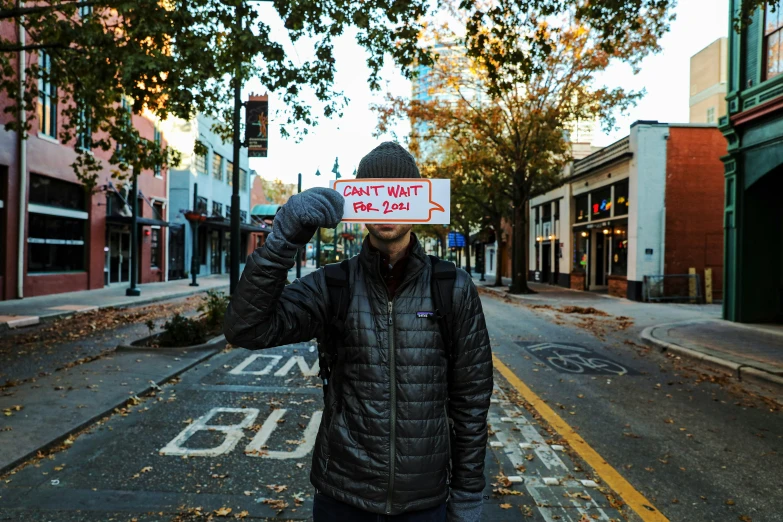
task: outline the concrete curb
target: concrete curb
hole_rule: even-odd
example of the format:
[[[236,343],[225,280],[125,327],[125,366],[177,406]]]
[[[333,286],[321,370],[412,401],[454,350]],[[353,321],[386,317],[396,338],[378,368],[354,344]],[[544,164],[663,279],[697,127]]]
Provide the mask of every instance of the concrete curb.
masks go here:
[[[41,324],[58,319],[65,318],[92,311],[111,308],[120,309],[146,305],[158,302],[186,297],[194,295],[211,290],[228,292],[229,286],[217,286],[212,288],[204,288],[200,290],[179,292],[151,297],[130,298],[120,302],[103,306],[100,305],[86,309],[75,311],[59,311],[53,310],[45,315],[35,316],[23,316],[29,321],[18,324],[11,324],[17,321],[0,322],[0,334],[9,330],[27,326]],[[34,317],[35,322],[28,322]]]
[[[771,385],[783,388],[783,377],[779,376],[744,363],[738,363],[717,357],[656,338],[653,333],[656,329],[675,325],[679,323],[672,323],[647,327],[643,330],[640,336],[643,342],[649,346],[659,348],[663,351],[668,351],[702,362],[715,369],[730,373],[740,381],[751,381],[758,384]]]
[[[131,396],[126,399],[118,402],[110,406],[106,406],[100,411],[91,416],[88,420],[60,434],[56,435],[48,442],[7,464],[0,467],[0,476],[14,469],[34,456],[40,451],[47,450],[60,444],[71,435],[84,429],[110,414],[116,409],[127,406],[133,399]],[[226,345],[225,338],[221,336],[221,340],[215,341],[210,349],[194,350],[199,353],[197,357],[191,360],[186,364],[153,381],[155,385],[150,384],[134,395],[139,398],[148,394],[158,386],[162,385],[204,361],[221,352]],[[188,352],[188,348],[177,348],[182,352]],[[175,349],[169,349],[168,353],[173,353]]]
[[[213,349],[219,346],[221,350],[227,344],[225,336],[222,334],[210,339],[206,343],[184,347],[155,347],[141,346],[132,344],[128,345],[118,345],[115,351],[126,352],[161,352],[165,353],[188,352],[193,352]],[[154,335],[137,340],[136,342],[142,341],[150,337],[154,337]]]

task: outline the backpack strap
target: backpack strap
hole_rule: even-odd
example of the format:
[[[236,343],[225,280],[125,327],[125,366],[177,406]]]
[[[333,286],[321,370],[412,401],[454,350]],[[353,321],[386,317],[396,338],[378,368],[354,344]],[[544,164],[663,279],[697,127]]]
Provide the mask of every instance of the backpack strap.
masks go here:
[[[448,261],[440,260],[437,256],[429,255],[432,269],[431,282],[431,292],[435,308],[436,318],[438,322],[444,344],[448,357],[451,358],[454,352],[453,341],[454,322],[453,309],[453,293],[456,277],[456,267],[454,263]]]
[[[346,334],[345,326],[350,300],[350,286],[349,277],[350,269],[348,259],[338,263],[324,265],[324,270],[328,294],[328,309],[330,317],[325,329],[324,339],[318,344],[319,360],[319,376],[323,381],[324,397],[328,391],[329,376],[337,361],[337,343],[344,339]]]

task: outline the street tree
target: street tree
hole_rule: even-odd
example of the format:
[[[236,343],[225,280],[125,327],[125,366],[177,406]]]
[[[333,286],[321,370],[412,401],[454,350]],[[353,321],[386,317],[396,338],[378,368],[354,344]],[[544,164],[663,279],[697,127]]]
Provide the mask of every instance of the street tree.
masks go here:
[[[264,194],[270,203],[281,205],[286,203],[290,197],[296,193],[298,187],[294,184],[285,184],[278,178],[274,180],[269,180],[265,178],[260,178],[263,185]]]
[[[451,141],[467,162],[482,165],[471,169],[491,190],[487,198],[508,197],[513,236],[511,293],[528,293],[526,258],[526,205],[531,198],[558,185],[565,167],[571,160],[569,132],[576,122],[600,120],[608,127],[613,127],[615,112],[625,110],[644,93],[597,85],[596,77],[612,63],[625,62],[636,68],[644,56],[658,50],[658,41],[671,19],[667,2],[626,2],[639,5],[634,17],[624,8],[612,19],[623,29],[608,28],[586,15],[596,4],[585,0],[566,2],[536,2],[538,11],[513,1],[500,0],[481,4],[463,2],[452,10],[452,24],[432,26],[426,37],[437,51],[437,58],[427,73],[428,95],[410,99],[390,96],[386,105],[377,108],[380,116],[379,130],[386,130],[398,117],[411,120],[411,140],[436,149]],[[465,22],[463,36],[453,29],[460,22]]]
[[[404,65],[429,58],[416,44],[420,18],[426,13],[427,1],[359,0],[271,2],[287,30],[283,41],[277,41],[259,11],[248,7],[243,0],[57,0],[26,3],[13,0],[0,0],[0,20],[9,29],[0,35],[0,91],[9,102],[4,106],[6,130],[29,132],[39,96],[39,83],[55,85],[57,101],[65,116],[58,128],[58,137],[63,143],[90,142],[76,149],[79,154],[72,167],[87,187],[95,185],[101,166],[90,150],[111,152],[109,161],[118,177],[127,176],[133,165],[161,166],[168,158],[158,145],[142,139],[130,123],[132,115],[147,112],[163,120],[171,114],[187,121],[199,112],[218,117],[215,130],[227,140],[233,132],[231,113],[234,83],[242,78],[257,78],[267,88],[282,95],[286,115],[280,120],[283,136],[304,132],[316,122],[317,115],[301,94],[308,88],[318,100],[326,117],[338,115],[347,100],[333,88],[335,69],[333,42],[349,25],[358,28],[357,40],[368,52],[369,84],[377,90],[385,55]],[[313,58],[303,61],[290,57],[283,42],[307,39],[313,50]],[[19,66],[23,63],[25,82],[20,86]],[[238,27],[238,13],[246,23]]]

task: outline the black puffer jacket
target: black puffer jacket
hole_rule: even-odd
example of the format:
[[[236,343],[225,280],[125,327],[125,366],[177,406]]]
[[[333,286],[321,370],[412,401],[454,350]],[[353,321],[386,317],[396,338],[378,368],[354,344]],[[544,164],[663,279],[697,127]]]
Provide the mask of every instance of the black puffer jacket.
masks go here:
[[[366,242],[360,254],[350,260],[352,298],[347,319],[348,337],[338,349],[339,361],[334,370],[327,403],[314,450],[311,479],[314,486],[331,497],[372,513],[395,514],[429,508],[444,503],[449,493],[449,454],[451,450],[451,488],[477,493],[484,489],[484,464],[487,429],[486,418],[493,386],[491,349],[477,289],[465,271],[458,270],[453,299],[455,349],[450,387],[447,376],[449,366],[436,320],[417,317],[417,312],[434,310],[430,288],[430,263],[417,240],[408,260],[407,272],[392,302],[388,300],[385,284],[379,270],[379,255],[370,251]],[[285,287],[285,279],[294,260],[281,259],[262,247],[250,256],[225,317],[225,334],[231,344],[255,350],[320,338],[331,315],[328,309],[328,294],[323,270],[318,270]],[[454,420],[454,448],[450,446],[447,415]]]

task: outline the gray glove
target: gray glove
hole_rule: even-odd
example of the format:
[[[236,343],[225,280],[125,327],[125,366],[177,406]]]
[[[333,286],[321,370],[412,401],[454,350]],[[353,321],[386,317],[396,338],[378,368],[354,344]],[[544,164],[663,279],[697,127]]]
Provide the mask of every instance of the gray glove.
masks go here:
[[[483,503],[483,492],[469,492],[451,489],[450,496],[447,506],[447,522],[481,522]]]
[[[315,187],[290,197],[288,201],[279,209],[274,219],[273,228],[265,243],[266,249],[283,258],[291,258],[295,256],[297,250],[303,246],[311,239],[318,227],[333,228],[337,226],[342,219],[344,207],[344,198],[337,191],[327,188]]]

